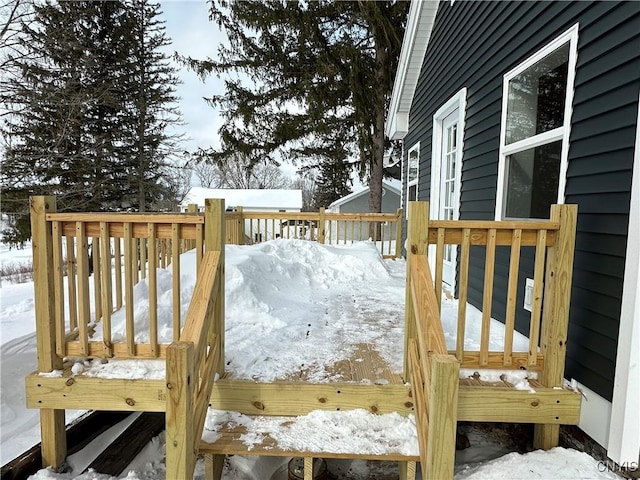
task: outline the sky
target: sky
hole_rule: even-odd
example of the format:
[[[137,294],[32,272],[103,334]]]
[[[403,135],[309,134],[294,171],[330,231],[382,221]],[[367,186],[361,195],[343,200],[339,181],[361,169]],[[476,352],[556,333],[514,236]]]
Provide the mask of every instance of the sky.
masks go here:
[[[213,58],[217,55],[218,46],[226,40],[226,35],[218,30],[216,24],[208,20],[208,4],[203,0],[174,0],[160,2],[167,34],[173,42],[168,49],[170,54],[174,53],[199,59]],[[177,89],[177,93],[180,98],[180,108],[185,124],[181,127],[188,136],[185,145],[187,150],[192,151],[200,147],[219,146],[217,131],[223,122],[217,110],[207,104],[203,99],[224,92],[224,83],[214,75],[202,80],[193,72],[175,63],[179,70],[178,75],[182,82]]]
[[[208,3],[204,0],[166,0],[160,2],[167,34],[172,40],[172,44],[168,49],[171,55],[175,52],[181,55],[197,59],[216,58],[219,44],[227,42],[226,34],[220,31],[215,23],[208,20]],[[194,151],[199,147],[219,147],[218,132],[223,120],[218,111],[206,103],[204,98],[224,93],[224,81],[213,74],[203,81],[194,72],[176,64],[182,84],[177,87],[177,94],[181,98],[179,106],[185,124],[179,128],[187,135],[184,144],[186,150]],[[284,164],[281,168],[286,176],[294,177],[296,173],[296,167]]]

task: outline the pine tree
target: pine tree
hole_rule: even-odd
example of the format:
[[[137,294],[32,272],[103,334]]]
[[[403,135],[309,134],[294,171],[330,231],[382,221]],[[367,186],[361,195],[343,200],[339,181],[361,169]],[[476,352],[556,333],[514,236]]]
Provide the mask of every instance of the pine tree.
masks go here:
[[[174,189],[172,184],[174,175],[168,160],[174,149],[171,137],[165,133],[167,126],[178,121],[178,114],[173,108],[176,75],[161,50],[168,41],[158,20],[159,6],[143,0],[126,2],[94,1],[47,3],[35,6],[34,23],[25,26],[24,48],[34,53],[21,63],[22,77],[11,82],[12,114],[5,131],[11,141],[3,156],[2,189],[13,189],[22,202],[29,194],[55,194],[61,209],[85,210],[144,209],[152,198],[164,202]]]
[[[127,0],[126,4],[131,14],[131,33],[133,41],[129,61],[129,74],[126,95],[130,102],[128,124],[129,130],[125,145],[130,154],[131,167],[129,173],[131,191],[137,197],[135,205],[138,210],[145,211],[148,204],[153,204],[163,200],[167,193],[167,184],[171,178],[168,174],[177,151],[176,142],[179,138],[168,134],[166,127],[180,123],[180,114],[175,105],[178,99],[175,92],[179,81],[174,67],[170,65],[163,48],[171,44],[166,34],[164,24],[159,18],[161,12],[159,4],[146,0]]]
[[[225,123],[219,132],[223,148],[218,154],[222,159],[237,151],[259,159],[277,161],[282,157],[310,159],[316,163],[358,161],[361,176],[368,178],[371,191],[370,211],[381,211],[383,158],[385,148],[384,121],[402,40],[408,3],[395,1],[357,2],[336,2],[325,0],[302,2],[248,0],[240,2],[212,1],[210,16],[227,34],[230,46],[219,49],[219,60],[200,61],[184,58],[185,63],[203,76],[212,72],[227,75],[225,94],[213,98],[212,103],[225,111]],[[255,85],[247,87],[247,80]]]
[[[316,187],[314,193],[312,204],[314,211],[321,207],[327,207],[336,200],[351,193],[351,178],[349,165],[339,161],[327,161],[319,166],[319,172],[315,181]]]

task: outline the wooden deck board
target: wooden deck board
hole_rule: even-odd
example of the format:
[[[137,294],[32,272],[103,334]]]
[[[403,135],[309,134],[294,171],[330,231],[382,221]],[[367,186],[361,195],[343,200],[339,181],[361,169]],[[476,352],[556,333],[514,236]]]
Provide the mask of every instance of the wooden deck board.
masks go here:
[[[317,378],[317,371],[321,368],[325,373],[326,382],[313,382],[316,383],[344,383],[385,384],[403,385],[404,381],[400,371],[394,372],[392,368],[379,353],[375,345],[370,343],[359,343],[354,345],[354,350],[350,357],[338,361],[330,365],[324,365],[304,368],[283,378],[278,378],[275,382],[308,382],[313,369],[313,376]],[[226,380],[232,380],[247,381],[251,380],[249,371],[246,377],[239,377],[228,371],[221,377]]]
[[[376,453],[363,451],[363,447],[356,444],[354,450],[359,453],[349,452],[340,452],[332,451],[329,445],[327,449],[319,450],[311,450],[303,449],[297,450],[283,449],[269,434],[263,435],[262,442],[248,446],[241,437],[247,433],[246,427],[228,423],[224,423],[219,426],[220,430],[217,434],[221,436],[213,443],[201,442],[199,452],[210,454],[270,456],[284,456],[289,457],[296,456],[320,458],[356,459],[369,460],[406,461],[419,461],[419,455],[406,455],[398,452]],[[292,416],[291,423],[296,421]]]

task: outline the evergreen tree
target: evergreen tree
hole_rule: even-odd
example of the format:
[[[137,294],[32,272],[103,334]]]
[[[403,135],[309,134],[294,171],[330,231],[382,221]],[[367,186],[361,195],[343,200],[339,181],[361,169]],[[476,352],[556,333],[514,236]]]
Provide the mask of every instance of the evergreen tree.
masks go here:
[[[314,193],[312,204],[314,211],[321,207],[327,207],[336,200],[351,193],[351,178],[349,165],[339,161],[329,161],[322,163],[319,167],[319,172],[315,181],[316,187]]]
[[[132,0],[125,2],[100,1],[48,2],[34,6],[34,21],[24,27],[23,47],[34,53],[21,61],[22,76],[11,81],[11,117],[4,132],[11,140],[4,153],[2,177],[3,190],[12,192],[17,201],[25,202],[29,194],[55,194],[61,209],[85,210],[144,209],[151,198],[165,200],[173,176],[167,161],[174,147],[164,129],[177,121],[177,113],[170,104],[176,100],[174,95],[176,76],[160,49],[168,43],[158,19],[159,7],[144,0]]]
[[[168,192],[167,182],[171,183],[170,173],[177,152],[176,143],[179,138],[168,134],[167,126],[179,123],[180,115],[175,105],[178,99],[175,92],[178,80],[174,67],[170,65],[163,48],[171,43],[165,32],[164,22],[160,20],[160,5],[149,0],[127,0],[126,4],[131,13],[133,45],[130,51],[128,83],[125,92],[129,102],[128,134],[123,147],[130,153],[129,186],[136,199],[135,205],[139,211],[145,211],[148,204],[156,204],[165,197]]]
[[[227,74],[225,94],[211,99],[212,103],[222,108],[226,118],[220,133],[223,149],[218,154],[222,159],[237,151],[257,159],[278,161],[280,157],[316,159],[318,163],[329,161],[336,163],[356,158],[362,176],[367,177],[372,192],[370,211],[381,211],[383,160],[385,146],[384,120],[400,50],[408,6],[407,2],[383,1],[336,2],[325,0],[301,2],[249,0],[240,2],[213,0],[209,16],[228,34],[229,46],[220,48],[218,60],[182,59],[202,76],[212,73]],[[249,88],[242,80],[242,75],[255,84]]]

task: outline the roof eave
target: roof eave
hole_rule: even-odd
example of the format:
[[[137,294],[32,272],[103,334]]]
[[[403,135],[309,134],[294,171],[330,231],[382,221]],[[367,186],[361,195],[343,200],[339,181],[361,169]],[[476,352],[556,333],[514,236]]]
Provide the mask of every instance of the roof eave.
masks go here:
[[[412,0],[410,8],[407,23],[390,103],[389,112],[385,126],[385,135],[392,140],[402,140],[408,131],[409,114],[421,69],[438,8],[439,0]]]

